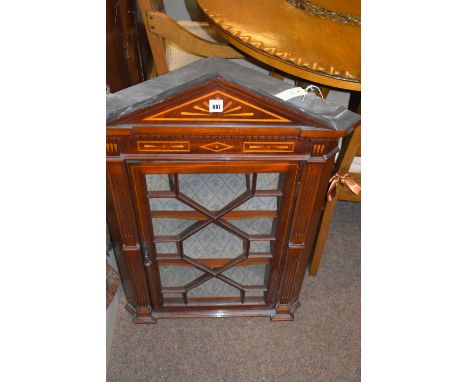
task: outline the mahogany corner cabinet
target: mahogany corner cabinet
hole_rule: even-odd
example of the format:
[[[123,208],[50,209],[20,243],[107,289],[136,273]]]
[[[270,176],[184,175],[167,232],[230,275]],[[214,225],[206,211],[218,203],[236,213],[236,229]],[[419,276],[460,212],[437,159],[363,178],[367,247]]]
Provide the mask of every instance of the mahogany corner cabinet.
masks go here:
[[[329,104],[315,96],[297,97],[291,101],[283,101],[274,95],[290,88],[288,84],[222,59],[209,58],[111,95],[107,96],[107,221],[127,300],[127,310],[133,314],[135,323],[154,323],[158,318],[264,316],[276,321],[290,321],[300,304],[298,299],[308,260],[322,213],[340,139],[350,133],[359,122],[359,116],[341,107]]]

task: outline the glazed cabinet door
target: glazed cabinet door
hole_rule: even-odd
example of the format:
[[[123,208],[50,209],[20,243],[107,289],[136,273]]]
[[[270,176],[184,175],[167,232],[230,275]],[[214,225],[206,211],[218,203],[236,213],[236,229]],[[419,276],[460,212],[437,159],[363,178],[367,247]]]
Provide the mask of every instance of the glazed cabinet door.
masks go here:
[[[154,309],[159,311],[224,308],[272,307],[277,298],[276,294],[282,255],[287,244],[287,238],[293,207],[299,164],[286,162],[236,163],[194,163],[144,163],[128,163],[128,169],[133,190],[140,233],[141,246]]]

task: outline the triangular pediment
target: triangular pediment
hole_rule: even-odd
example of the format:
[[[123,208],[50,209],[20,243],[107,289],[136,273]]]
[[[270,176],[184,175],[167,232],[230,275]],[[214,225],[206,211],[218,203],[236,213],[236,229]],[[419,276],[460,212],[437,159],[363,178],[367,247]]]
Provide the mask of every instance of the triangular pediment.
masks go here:
[[[311,121],[308,117],[291,107],[287,107],[270,95],[262,95],[219,77],[206,79],[203,83],[197,82],[187,83],[182,86],[176,87],[166,94],[144,105],[136,105],[119,118],[109,121],[109,125],[131,124],[160,125],[172,124],[189,125],[195,124],[210,125],[218,124],[223,125],[239,124],[244,125],[297,125],[304,121]],[[210,111],[210,101],[222,100],[222,109],[217,111]]]
[[[180,104],[174,107],[167,109],[144,118],[143,121],[162,121],[185,122],[201,121],[208,122],[250,122],[283,123],[292,121],[276,113],[274,113],[243,99],[236,97],[221,90],[215,90],[213,91]],[[222,111],[218,112],[210,112],[209,102],[213,100],[222,100]]]

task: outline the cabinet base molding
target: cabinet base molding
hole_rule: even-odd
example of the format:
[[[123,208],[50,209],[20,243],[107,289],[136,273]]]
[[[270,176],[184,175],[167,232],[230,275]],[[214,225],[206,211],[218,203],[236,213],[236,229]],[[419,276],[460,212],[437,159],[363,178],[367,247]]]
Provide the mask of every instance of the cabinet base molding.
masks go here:
[[[226,310],[213,309],[205,310],[183,311],[152,311],[150,307],[139,307],[135,308],[132,304],[126,304],[126,310],[133,315],[134,320],[134,324],[155,324],[158,319],[187,318],[229,318],[252,317],[270,317],[270,320],[274,322],[287,321],[294,321],[294,313],[302,304],[298,301],[291,306],[285,305],[280,305],[275,309],[266,308],[264,309],[248,309]]]
[[[254,310],[207,310],[187,311],[173,312],[175,311],[165,312],[154,312],[154,317],[159,319],[174,318],[225,318],[248,317],[271,317],[272,314],[274,314],[274,309],[258,309]]]
[[[135,308],[132,304],[127,304],[126,306],[126,310],[133,315],[133,323],[136,324],[154,324],[157,322],[155,317],[153,316],[151,307],[149,306],[139,306]]]
[[[271,317],[271,321],[275,322],[288,321],[294,321],[294,314],[293,314],[301,305],[300,301],[296,301],[292,306],[286,305],[281,304],[277,306],[275,313]]]

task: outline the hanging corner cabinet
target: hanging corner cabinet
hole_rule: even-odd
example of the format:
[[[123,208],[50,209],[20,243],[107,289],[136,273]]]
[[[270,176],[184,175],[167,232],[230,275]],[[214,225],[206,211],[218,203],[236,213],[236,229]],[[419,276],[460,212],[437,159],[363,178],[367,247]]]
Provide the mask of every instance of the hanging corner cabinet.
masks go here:
[[[356,121],[341,129],[331,128],[329,122],[272,97],[228,79],[219,72],[181,85],[153,97],[108,114],[106,147],[107,153],[107,219],[127,300],[127,310],[134,314],[134,323],[154,323],[159,318],[198,317],[266,316],[276,321],[290,321],[300,304],[298,299],[310,252],[320,220],[340,138],[352,131]],[[155,85],[145,84],[147,90]]]

